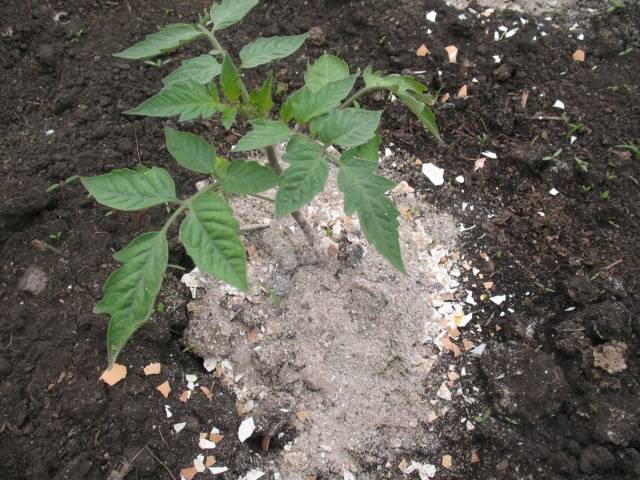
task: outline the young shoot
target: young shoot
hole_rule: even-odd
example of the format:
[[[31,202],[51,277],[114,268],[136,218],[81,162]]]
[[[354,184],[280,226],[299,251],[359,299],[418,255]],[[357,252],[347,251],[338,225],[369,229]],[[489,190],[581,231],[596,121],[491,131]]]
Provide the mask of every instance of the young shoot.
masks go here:
[[[107,337],[108,359],[111,366],[133,333],[150,318],[168,263],[168,231],[179,222],[179,239],[199,269],[244,292],[248,289],[246,255],[238,223],[227,199],[237,195],[251,196],[273,202],[276,218],[291,215],[312,242],[315,234],[299,211],[324,189],[331,163],[337,168],[337,183],[344,196],[344,210],[347,215],[357,215],[364,236],[398,271],[404,272],[398,234],[398,210],[386,194],[396,184],[378,173],[379,127],[382,111],[365,109],[358,102],[375,89],[391,92],[420,120],[427,131],[440,141],[432,107],[434,102],[426,87],[411,76],[353,69],[342,59],[333,55],[323,55],[307,65],[303,86],[289,95],[279,109],[273,108],[273,76],[269,72],[258,85],[246,85],[241,73],[292,55],[303,46],[308,34],[259,38],[241,48],[236,60],[218,40],[218,33],[240,22],[257,4],[259,0],[223,0],[193,24],[181,23],[167,25],[138,43],[114,55],[119,58],[165,67],[169,61],[159,58],[199,39],[209,43],[201,55],[183,61],[181,65],[162,79],[163,87],[158,93],[126,113],[130,115],[165,118],[176,117],[181,124],[216,118],[228,130],[241,118],[252,126],[231,150],[236,154],[263,151],[268,163],[242,159],[230,162],[218,155],[215,147],[202,137],[165,126],[166,149],[179,165],[208,179],[209,183],[190,198],[178,197],[173,179],[165,169],[154,166],[119,169],[94,177],[79,178],[94,200],[110,209],[132,212],[165,205],[172,209],[164,227],[140,235],[113,257],[122,264],[106,281],[103,297],[94,310],[111,316]],[[284,143],[288,168],[283,169],[274,146]],[[272,199],[263,193],[273,188],[276,193]]]

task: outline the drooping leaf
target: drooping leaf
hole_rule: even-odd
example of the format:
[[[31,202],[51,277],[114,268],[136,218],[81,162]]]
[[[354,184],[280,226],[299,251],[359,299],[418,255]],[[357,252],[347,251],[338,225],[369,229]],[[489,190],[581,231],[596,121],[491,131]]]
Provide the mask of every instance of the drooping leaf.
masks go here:
[[[342,159],[341,164],[337,179],[339,188],[344,194],[344,209],[347,216],[357,212],[361,228],[368,241],[397,269],[401,272],[405,272],[400,250],[397,218],[400,214],[393,203],[385,196],[385,192],[393,188],[395,184],[390,180],[374,173],[376,165],[372,162],[355,159]]]
[[[239,22],[248,14],[250,10],[258,4],[260,0],[223,0],[220,4],[214,3],[210,11],[210,17],[214,24],[214,31],[219,31],[227,28]]]
[[[233,211],[224,199],[212,192],[207,192],[196,197],[192,200],[189,213],[183,221],[180,228],[180,238],[188,253],[192,258],[199,269],[243,291],[247,291],[247,280],[245,250],[239,235],[239,224],[233,216]]]
[[[149,59],[171,51],[200,37],[202,33],[192,25],[186,24],[172,24],[166,26],[159,31],[148,35],[144,40],[120,52],[114,54],[113,56],[124,59],[131,60],[140,60]]]
[[[355,147],[366,143],[373,138],[380,122],[381,115],[382,111],[372,111],[356,108],[348,108],[341,110],[336,109],[330,112],[328,116],[317,123],[313,125],[312,131],[326,144],[335,144],[345,147]]]
[[[239,74],[233,63],[228,55],[225,55],[220,76],[220,85],[225,96],[230,102],[234,103],[239,100],[242,92],[242,82]]]
[[[214,169],[214,162],[216,153],[215,148],[210,145],[205,139],[191,133],[178,131],[165,126],[165,135],[167,148],[169,152],[180,165],[192,171],[205,174],[211,174]]]
[[[254,161],[236,161],[231,164],[225,177],[220,180],[219,184],[227,193],[240,194],[254,194],[263,192],[277,185],[279,177],[273,170]]]
[[[156,167],[141,171],[122,169],[114,170],[107,174],[91,177],[81,177],[80,179],[83,185],[98,202],[110,208],[126,211],[134,211],[177,200],[174,182],[166,170]]]
[[[107,334],[107,348],[109,365],[113,365],[118,355],[134,332],[148,320],[152,312],[156,297],[159,292],[168,260],[168,244],[165,234],[157,231],[146,233],[136,238],[125,248],[114,255],[115,259],[124,264],[110,275],[105,284],[103,298],[95,307],[94,312],[100,314],[109,314],[111,318]]]
[[[259,149],[277,144],[287,140],[294,134],[283,122],[266,119],[260,119],[252,122],[253,129],[242,138],[233,149],[234,152],[240,152]]]
[[[223,105],[219,103],[211,95],[205,86],[192,80],[187,80],[179,82],[172,83],[167,86],[156,95],[150,98],[137,107],[125,113],[135,115],[157,117],[171,117],[179,115],[179,121],[183,122],[201,117],[205,119],[211,117],[216,111],[220,111]]]
[[[237,109],[232,107],[226,107],[222,112],[222,116],[221,120],[223,127],[228,131],[235,122],[237,114]]]
[[[248,69],[269,63],[275,60],[288,57],[301,47],[308,35],[308,33],[292,36],[279,36],[260,38],[249,44],[243,47],[239,54],[242,68]]]
[[[397,93],[398,97],[423,124],[423,125],[437,140],[442,141],[437,126],[434,113],[429,107],[409,93]]]
[[[387,89],[394,93],[410,93],[425,104],[433,105],[434,101],[432,97],[428,94],[428,87],[418,81],[412,76],[396,74],[385,76],[380,72],[375,72],[368,66],[363,73],[363,77],[365,84],[368,88],[378,88]]]
[[[269,112],[273,106],[272,93],[272,72],[269,72],[265,81],[259,89],[253,90],[250,94],[251,104],[255,111],[255,115],[259,118],[265,117]]]
[[[298,123],[306,123],[316,117],[326,113],[339,106],[341,101],[350,93],[357,77],[356,75],[351,75],[335,82],[329,83],[315,92],[311,91],[308,87],[304,87],[293,93],[286,101],[281,113],[285,122],[288,122],[291,118],[295,118]]]
[[[219,75],[221,70],[221,65],[217,62],[215,58],[208,54],[204,54],[194,58],[183,61],[181,66],[173,71],[172,73],[162,79],[164,85],[187,80],[191,80],[202,84],[206,84],[212,81],[215,77]]]
[[[290,165],[281,175],[279,186],[276,197],[276,216],[280,217],[296,211],[309,202],[320,192],[324,190],[328,174],[328,164],[322,153],[322,147],[302,136],[295,136],[288,142],[285,159]]]
[[[313,92],[316,92],[326,85],[343,79],[349,77],[349,66],[345,61],[336,56],[325,54],[320,57],[311,65],[309,65],[307,71],[304,76],[306,86]]]

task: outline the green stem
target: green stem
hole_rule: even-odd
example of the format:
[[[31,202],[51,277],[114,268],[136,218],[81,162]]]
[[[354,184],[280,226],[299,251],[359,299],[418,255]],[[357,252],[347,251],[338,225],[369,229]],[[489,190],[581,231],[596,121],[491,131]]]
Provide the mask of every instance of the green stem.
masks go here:
[[[198,29],[208,38],[213,47],[224,59],[225,55],[237,70],[238,70],[232,58],[217,39],[213,32],[198,24]],[[291,214],[294,219],[307,238],[311,245],[315,245],[315,235],[311,227],[303,216],[297,211]],[[283,170],[279,162],[277,154],[273,146],[269,146],[264,149],[270,165],[277,175],[281,175]],[[240,75],[241,92],[244,102],[250,102],[250,96],[244,81]]]
[[[264,195],[258,194],[248,194],[248,196],[249,196],[266,201],[270,203],[275,203],[275,200],[272,198]]]
[[[215,188],[215,184],[211,184],[204,187],[204,188],[186,200],[179,202],[180,206],[176,209],[165,223],[161,230],[162,234],[166,234],[168,230],[181,214],[190,207],[193,200],[201,195],[210,191]]]
[[[227,50],[223,47],[214,34],[206,28],[200,25],[196,26],[208,39],[214,48],[223,59],[226,55],[227,56],[236,70],[239,70],[233,61]],[[245,101],[250,101],[250,96],[248,90],[242,78],[240,76],[240,80],[241,92],[242,96]]]
[[[363,87],[363,88],[359,90],[352,95],[343,102],[338,109],[342,110],[346,108],[359,98],[369,92],[375,89],[374,87]]]

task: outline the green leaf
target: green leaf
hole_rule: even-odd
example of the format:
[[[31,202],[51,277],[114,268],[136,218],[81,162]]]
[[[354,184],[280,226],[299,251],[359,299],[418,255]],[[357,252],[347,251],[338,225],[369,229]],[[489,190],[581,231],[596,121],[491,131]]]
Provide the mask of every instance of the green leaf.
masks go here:
[[[107,174],[93,177],[81,177],[80,179],[83,185],[97,202],[110,208],[126,211],[134,211],[177,200],[174,182],[166,170],[153,166],[150,170],[140,171],[125,169],[114,170]]]
[[[222,124],[225,129],[229,130],[234,123],[236,119],[237,113],[237,109],[230,107],[226,107],[222,112]]]
[[[248,14],[250,10],[258,4],[260,0],[223,0],[221,4],[214,3],[210,11],[210,17],[214,24],[214,31],[219,31],[227,28],[239,22]]]
[[[226,201],[213,192],[207,192],[196,197],[192,200],[189,213],[182,223],[180,230],[180,238],[188,253],[192,258],[199,269],[243,291],[247,291],[247,280],[245,250],[239,235],[239,225]]]
[[[314,125],[313,129],[323,142],[327,144],[335,144],[345,147],[353,147],[364,144],[373,138],[380,122],[381,115],[382,111],[372,111],[355,108],[348,108],[343,110],[333,110],[326,118]]]
[[[233,149],[234,152],[240,152],[259,149],[286,141],[294,134],[283,122],[264,119],[260,119],[252,122],[254,129],[239,140],[238,144]]]
[[[288,142],[285,159],[291,165],[281,174],[279,186],[276,197],[276,216],[280,217],[298,210],[313,199],[317,193],[323,191],[328,175],[328,165],[323,155],[321,146],[302,136],[295,136]]]
[[[350,93],[358,75],[351,75],[340,80],[328,84],[321,88],[316,92],[311,91],[308,87],[304,87],[293,93],[287,100],[283,108],[282,114],[283,118],[287,122],[294,117],[298,123],[306,123],[316,117],[324,114],[339,106],[341,101]]]
[[[242,92],[242,81],[238,72],[233,63],[228,55],[225,55],[220,76],[220,85],[225,96],[230,102],[234,103],[239,100]]]
[[[183,61],[181,66],[175,70],[170,74],[162,79],[163,85],[168,85],[172,83],[188,80],[192,80],[199,83],[204,84],[211,82],[214,78],[220,74],[221,66],[211,55],[204,54],[195,58]]]
[[[218,183],[227,193],[238,194],[254,194],[262,192],[274,187],[278,184],[279,177],[271,168],[261,165],[254,161],[236,161],[231,164],[225,177]]]
[[[178,131],[165,126],[166,145],[169,152],[180,165],[192,171],[205,174],[211,174],[214,169],[214,161],[216,153],[215,148],[210,145],[205,139],[191,133]]]
[[[264,38],[260,38],[249,44],[243,47],[239,54],[242,68],[249,69],[283,58],[288,57],[301,47],[308,35],[308,33],[292,36],[277,36]]]
[[[150,317],[156,297],[159,292],[168,260],[168,244],[164,233],[155,231],[146,233],[136,238],[125,248],[114,255],[115,259],[124,264],[110,275],[105,284],[103,298],[95,307],[94,312],[100,314],[105,313],[111,316],[107,334],[107,345],[109,366],[113,365],[118,355],[134,332],[144,324]]]
[[[125,113],[135,115],[157,117],[170,117],[178,115],[181,122],[192,120],[199,117],[205,118],[210,118],[215,112],[220,110],[223,106],[212,97],[206,87],[192,80],[186,80],[181,82],[173,83],[167,86],[156,95],[150,98],[137,107]]]
[[[398,97],[423,124],[423,125],[438,141],[442,141],[438,130],[433,111],[425,104],[413,96],[407,93],[398,93]]]
[[[401,272],[405,271],[401,256],[398,229],[398,220],[399,212],[391,201],[385,196],[385,192],[394,187],[394,182],[374,173],[376,166],[373,162],[344,158],[343,157],[337,179],[339,188],[345,195],[344,204],[345,214],[350,215],[357,212],[361,228],[368,241],[396,268]]]
[[[163,28],[158,32],[147,35],[144,40],[120,52],[114,54],[113,56],[124,59],[131,60],[142,60],[152,58],[171,51],[200,37],[202,33],[192,25],[186,24],[172,24]]]
[[[349,66],[345,61],[336,56],[330,55],[323,55],[316,60],[313,64],[309,66],[304,76],[306,86],[313,92],[316,92],[326,85],[348,77],[349,75]]]
[[[230,166],[230,161],[223,157],[217,156],[216,155],[214,163],[214,170],[213,174],[215,178],[220,179],[224,178],[226,175]]]
[[[273,106],[272,93],[271,95],[272,87],[272,72],[269,72],[266,79],[261,88],[254,90],[250,93],[250,97],[251,103],[255,110],[255,115],[260,118],[265,117],[270,111]]]
[[[343,159],[347,159],[356,158],[372,162],[376,165],[379,159],[379,147],[381,142],[381,138],[379,134],[376,134],[369,142],[354,148],[350,148],[345,151],[342,156]]]

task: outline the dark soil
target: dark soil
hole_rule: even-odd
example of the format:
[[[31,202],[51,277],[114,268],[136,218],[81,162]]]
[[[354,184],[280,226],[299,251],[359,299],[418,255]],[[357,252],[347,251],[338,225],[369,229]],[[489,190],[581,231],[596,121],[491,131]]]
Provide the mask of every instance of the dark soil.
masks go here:
[[[279,0],[260,4],[241,27],[222,37],[234,49],[257,35],[296,34],[314,27],[315,33],[298,57],[275,68],[276,79],[290,90],[299,87],[307,60],[329,51],[364,69],[367,64],[391,72],[425,70],[422,80],[451,97],[436,110],[444,145],[437,144],[400,106],[390,106],[384,116],[384,141],[446,169],[444,187],[433,187],[412,160],[396,166],[397,179],[405,179],[433,205],[456,215],[469,230],[461,248],[489,273],[497,292],[512,295],[506,305],[514,311],[501,317],[498,306],[484,303],[483,326],[488,351],[469,366],[476,395],[491,410],[470,434],[459,426],[441,431],[456,462],[450,478],[627,479],[640,477],[640,274],[639,248],[640,160],[615,145],[640,142],[640,8],[631,5],[613,15],[554,17],[554,23],[540,19],[548,35],[531,42],[537,30],[533,17],[513,38],[493,42],[493,30],[519,20],[520,14],[493,14],[484,26],[474,17],[459,21],[457,14],[438,1],[298,2]],[[119,359],[130,371],[118,388],[107,388],[98,378],[105,365],[106,319],[91,313],[107,274],[117,266],[110,256],[138,233],[161,224],[163,213],[155,210],[142,218],[117,212],[108,216],[75,183],[48,194],[45,188],[74,174],[90,175],[140,163],[167,167],[182,191],[192,191],[195,178],[178,170],[163,147],[162,121],[128,117],[121,113],[156,92],[165,73],[151,67],[118,61],[109,55],[170,21],[190,21],[211,2],[152,0],[114,2],[5,0],[0,7],[0,101],[2,105],[0,151],[3,193],[0,202],[0,455],[1,479],[102,479],[140,452],[127,478],[170,478],[194,460],[198,432],[217,426],[226,436],[215,453],[218,464],[229,466],[235,479],[252,465],[252,444],[238,443],[234,397],[215,384],[213,402],[197,394],[187,403],[163,399],[153,387],[167,379],[176,393],[185,388],[185,373],[205,374],[200,361],[182,350],[181,335],[188,321],[186,288],[180,284],[181,270],[170,270],[159,300],[166,306],[131,341]],[[614,341],[626,343],[626,369],[613,375],[594,367],[592,349]],[[225,152],[243,131],[225,132],[215,121],[193,126]],[[551,105],[561,98],[571,122],[584,124],[572,146],[567,139],[567,125]],[[163,364],[161,377],[144,378],[141,368],[155,360]],[[474,172],[474,162],[486,149],[497,153],[498,160],[487,160],[483,169]],[[174,240],[170,263],[191,266]],[[447,64],[444,47],[453,44],[459,47],[458,64]],[[175,418],[188,418],[186,431],[176,436],[171,428]],[[578,46],[587,50],[587,62],[575,64],[570,56]],[[578,42],[569,28],[577,20],[585,31],[585,42]],[[427,25],[423,15],[434,7],[438,12],[438,25]],[[423,59],[413,53],[422,42],[433,52]],[[469,98],[456,98],[456,91],[468,82]],[[472,466],[468,460],[474,448],[482,461]],[[589,163],[588,172],[579,170],[575,156]],[[24,290],[25,285],[45,287],[37,295]],[[174,419],[164,417],[166,403],[172,404]],[[364,101],[370,107],[383,107],[373,96]],[[201,45],[187,48],[184,56],[207,48]],[[68,12],[58,23],[51,18],[59,11]],[[463,186],[453,180],[460,173],[466,178]],[[493,63],[496,53],[504,57],[500,65]],[[474,206],[462,212],[462,201]]]

